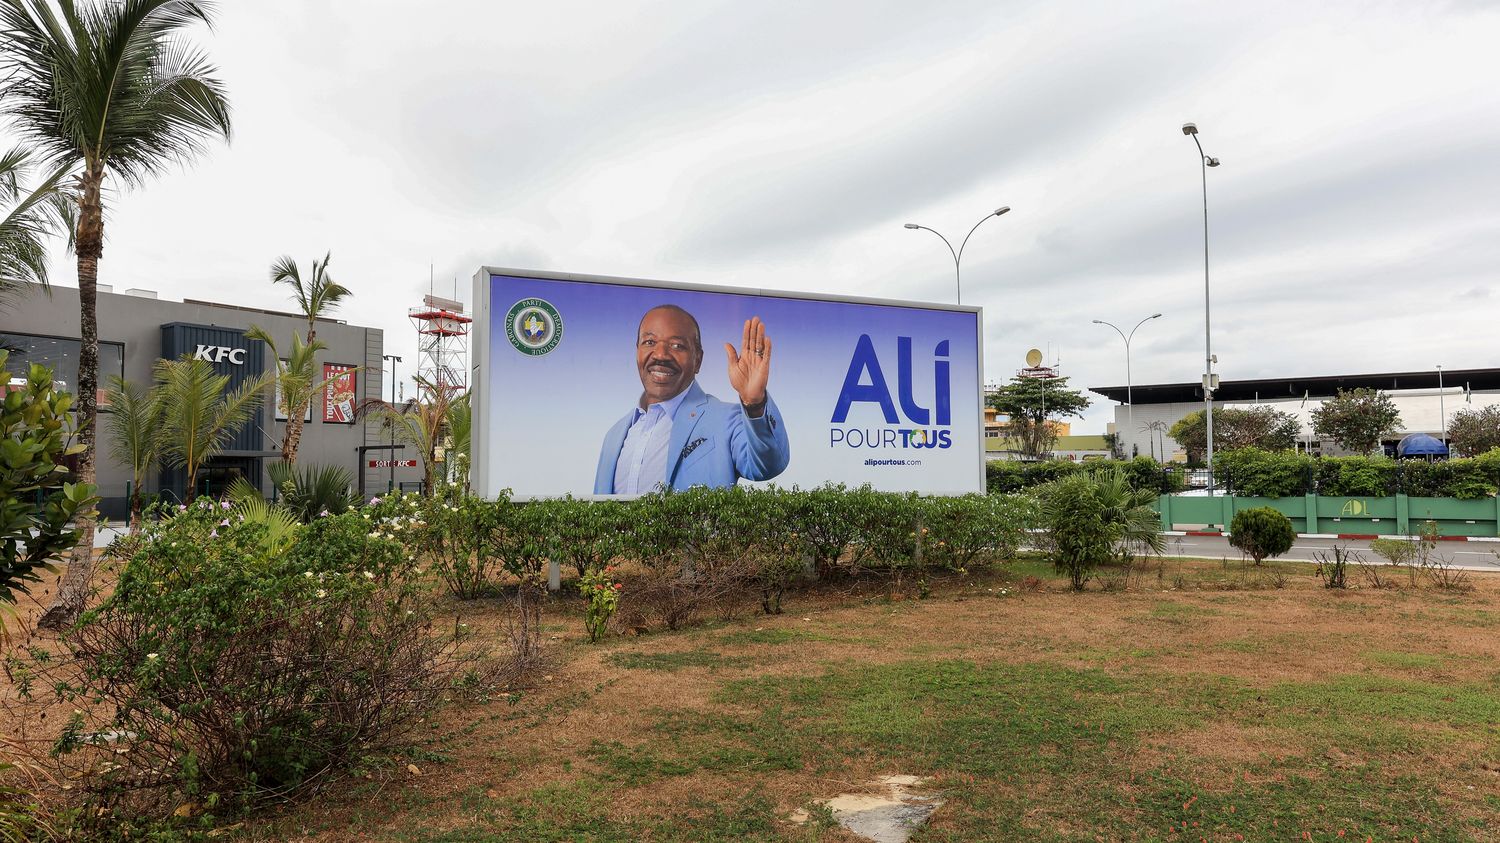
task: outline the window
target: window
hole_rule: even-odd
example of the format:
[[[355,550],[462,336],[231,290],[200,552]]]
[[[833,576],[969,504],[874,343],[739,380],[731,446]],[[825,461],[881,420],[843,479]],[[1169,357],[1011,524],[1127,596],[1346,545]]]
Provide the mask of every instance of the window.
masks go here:
[[[0,347],[10,352],[6,365],[9,381],[25,378],[32,364],[40,364],[52,369],[56,388],[70,391],[76,388],[78,360],[81,347],[80,340],[74,339],[12,333],[0,333]],[[102,404],[102,393],[111,375],[123,377],[124,344],[100,341],[99,346],[99,396]]]

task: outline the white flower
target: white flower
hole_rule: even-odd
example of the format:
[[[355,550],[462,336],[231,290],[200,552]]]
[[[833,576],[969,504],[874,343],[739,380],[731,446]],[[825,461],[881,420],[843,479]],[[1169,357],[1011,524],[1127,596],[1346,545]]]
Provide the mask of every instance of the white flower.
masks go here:
[[[218,526],[222,527],[226,527],[230,526],[230,521],[226,518],[219,522]]]
[[[327,594],[326,590],[322,589],[318,589],[315,594],[316,597],[320,599],[325,598]]]
[[[314,575],[312,571],[307,571],[303,573],[305,578],[312,579]]]
[[[159,654],[154,652],[146,654],[146,659],[151,660],[155,660],[159,658]]]
[[[363,576],[368,580],[374,580],[374,574],[369,571],[364,571]]]
[[[328,517],[331,513],[326,509],[324,509],[319,512],[319,517]]]
[[[378,531],[373,531],[368,534],[368,538],[379,538],[382,534]]]

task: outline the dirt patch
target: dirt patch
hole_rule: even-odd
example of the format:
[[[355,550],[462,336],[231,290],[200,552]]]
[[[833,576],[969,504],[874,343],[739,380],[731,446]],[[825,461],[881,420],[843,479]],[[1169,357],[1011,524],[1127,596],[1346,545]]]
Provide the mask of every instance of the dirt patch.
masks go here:
[[[1114,673],[1217,677],[1258,687],[1356,673],[1451,682],[1489,682],[1500,672],[1500,639],[1489,619],[1500,619],[1500,577],[1474,576],[1475,590],[1458,596],[1413,589],[1328,591],[1307,574],[1291,577],[1284,588],[1246,591],[1157,588],[1156,578],[1139,578],[1127,592],[1022,591],[1003,573],[939,579],[932,599],[889,602],[882,583],[872,580],[787,596],[787,614],[770,618],[749,613],[682,632],[610,637],[596,646],[586,642],[575,596],[567,594],[548,600],[542,623],[554,664],[531,689],[477,701],[458,700],[418,728],[410,753],[376,760],[314,801],[255,820],[243,839],[354,841],[417,827],[431,831],[473,824],[493,802],[515,799],[544,785],[563,789],[602,775],[613,783],[607,795],[611,815],[623,820],[666,817],[684,806],[719,803],[750,790],[774,803],[783,817],[819,798],[898,771],[852,757],[835,780],[816,770],[721,770],[679,776],[670,769],[672,737],[661,730],[664,713],[753,716],[715,701],[727,681],[761,677],[814,677],[836,670],[917,660],[964,659],[981,665],[1044,663]],[[1144,770],[1181,753],[1197,757],[1227,771],[1300,753],[1295,734],[1274,727],[1220,722],[1148,738],[1136,749],[1134,766]],[[471,626],[479,640],[502,640],[509,605],[500,599],[442,602],[443,615]],[[16,714],[0,706],[0,734],[16,734]],[[1198,563],[1173,563],[1173,577],[1191,575]],[[1435,756],[1410,759],[1418,766],[1438,764]],[[1366,760],[1352,753],[1328,766]],[[1462,799],[1467,779],[1451,785]]]

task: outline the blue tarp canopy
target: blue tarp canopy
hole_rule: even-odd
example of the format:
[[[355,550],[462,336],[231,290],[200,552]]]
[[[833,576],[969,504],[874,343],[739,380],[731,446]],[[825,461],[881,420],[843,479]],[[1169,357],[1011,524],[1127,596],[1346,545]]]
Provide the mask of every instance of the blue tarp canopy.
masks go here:
[[[1424,433],[1412,433],[1403,438],[1398,445],[1398,455],[1402,457],[1413,456],[1448,456],[1449,448],[1436,438]]]

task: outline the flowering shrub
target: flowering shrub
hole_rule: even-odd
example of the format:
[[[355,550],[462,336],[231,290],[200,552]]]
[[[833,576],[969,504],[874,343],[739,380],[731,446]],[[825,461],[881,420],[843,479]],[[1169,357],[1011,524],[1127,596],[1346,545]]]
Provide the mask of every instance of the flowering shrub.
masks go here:
[[[166,807],[187,799],[205,808],[294,795],[398,736],[433,705],[459,665],[456,636],[435,635],[403,547],[359,513],[330,516],[305,526],[268,523],[246,508],[202,500],[159,521],[133,546],[113,595],[83,617],[66,640],[72,661],[31,666],[26,687],[49,687],[60,700],[88,700],[114,712],[107,723],[76,718],[54,750],[87,772],[89,789],[111,801],[126,794],[159,796]]]
[[[536,579],[550,553],[560,552],[560,544],[547,528],[548,510],[534,505],[511,502],[508,489],[493,501],[465,493],[460,487],[447,487],[431,497],[400,494],[374,499],[361,513],[379,535],[401,544],[407,557],[431,568],[456,598],[473,599],[497,593],[501,572],[523,579]]]
[[[623,584],[613,580],[614,566],[607,566],[599,570],[589,570],[579,579],[579,588],[586,601],[585,628],[591,642],[596,642],[606,629],[610,620],[618,608]]]

